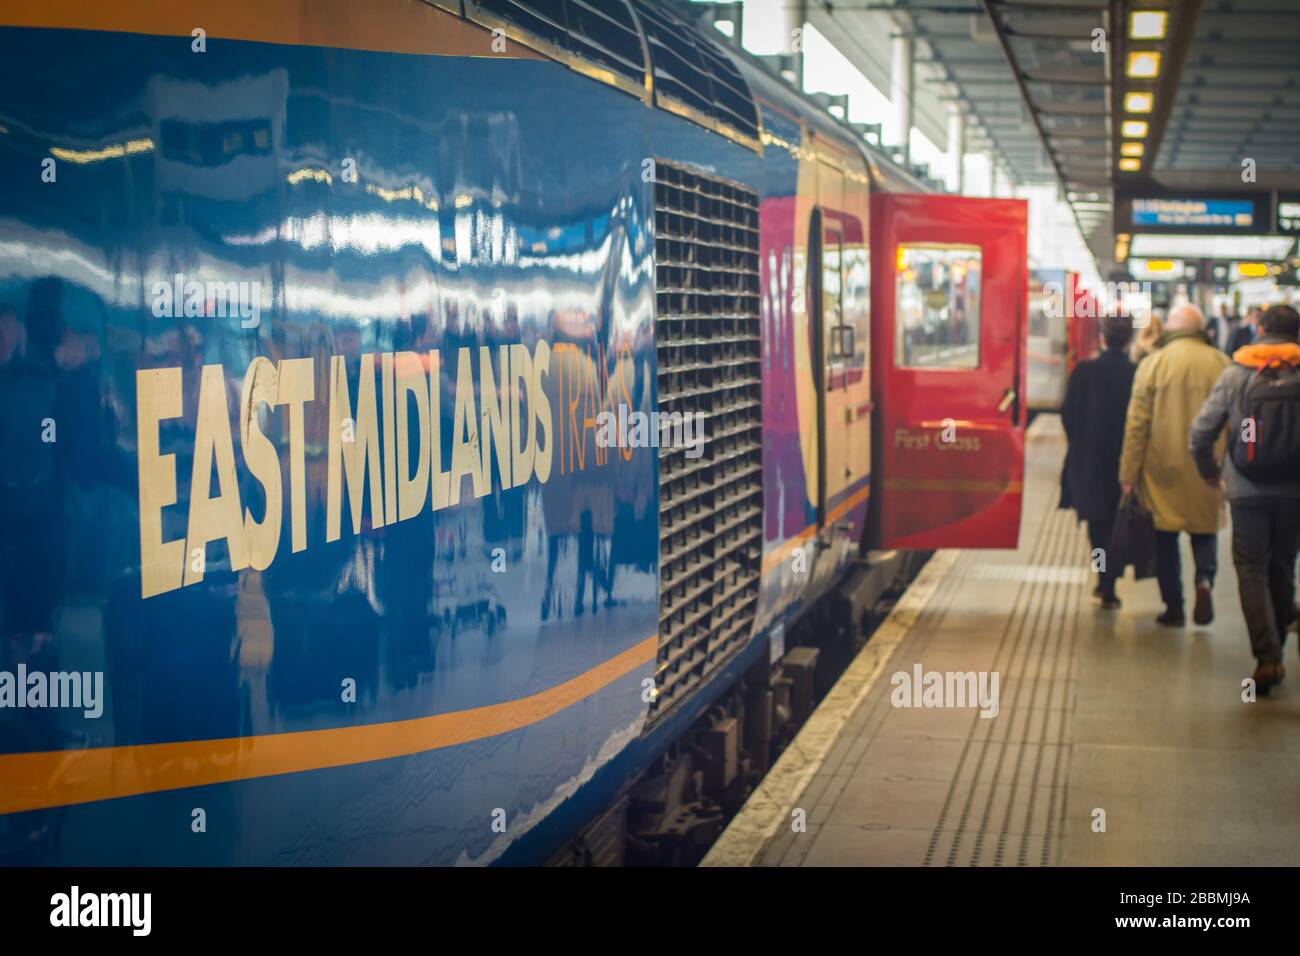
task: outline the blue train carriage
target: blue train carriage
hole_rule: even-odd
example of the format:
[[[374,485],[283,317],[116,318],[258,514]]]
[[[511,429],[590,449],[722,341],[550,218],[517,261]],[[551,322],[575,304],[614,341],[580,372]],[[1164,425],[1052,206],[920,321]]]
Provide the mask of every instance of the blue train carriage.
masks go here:
[[[0,861],[47,864],[460,864],[685,860],[763,769],[777,737],[810,707],[815,657],[781,663],[810,621],[834,618],[824,657],[848,656],[854,621],[895,578],[903,559],[863,562],[870,477],[869,191],[921,186],[750,61],[648,0],[294,2],[96,4],[11,2],[0,16],[0,72],[20,96],[0,109],[0,507],[3,511],[0,700]],[[654,446],[655,413],[704,437]]]

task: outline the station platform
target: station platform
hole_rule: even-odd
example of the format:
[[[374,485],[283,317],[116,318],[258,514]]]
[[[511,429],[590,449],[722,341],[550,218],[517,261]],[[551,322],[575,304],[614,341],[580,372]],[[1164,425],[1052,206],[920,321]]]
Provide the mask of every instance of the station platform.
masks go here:
[[[705,858],[702,865],[1146,866],[1295,864],[1300,828],[1300,692],[1286,682],[1258,702],[1244,703],[1242,683],[1254,666],[1237,595],[1228,528],[1219,536],[1220,569],[1214,592],[1216,620],[1205,628],[1164,629],[1154,621],[1163,608],[1155,581],[1120,581],[1121,610],[1099,610],[1085,527],[1057,506],[1065,440],[1056,416],[1040,416],[1029,433],[1021,546],[1015,551],[943,551],[936,553]],[[904,708],[891,705],[892,675],[925,671],[988,671],[1000,674],[998,714],[982,718],[977,708]],[[1190,595],[1192,566],[1185,538],[1183,566]]]

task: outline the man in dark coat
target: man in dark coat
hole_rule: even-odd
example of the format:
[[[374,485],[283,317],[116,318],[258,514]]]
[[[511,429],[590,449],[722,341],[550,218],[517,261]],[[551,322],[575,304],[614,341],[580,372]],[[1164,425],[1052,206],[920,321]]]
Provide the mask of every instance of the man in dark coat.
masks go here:
[[[1251,307],[1241,321],[1234,326],[1227,343],[1222,349],[1230,356],[1234,355],[1238,349],[1252,344],[1258,336],[1258,323],[1262,310],[1258,307]]]
[[[1062,504],[1074,507],[1080,519],[1087,522],[1093,554],[1093,566],[1100,575],[1095,595],[1101,598],[1103,610],[1121,607],[1114,588],[1121,569],[1108,564],[1107,554],[1121,491],[1117,476],[1124,436],[1127,406],[1135,370],[1125,351],[1133,333],[1130,319],[1112,316],[1102,322],[1103,351],[1096,357],[1079,363],[1070,376],[1061,416],[1069,447],[1062,479]]]

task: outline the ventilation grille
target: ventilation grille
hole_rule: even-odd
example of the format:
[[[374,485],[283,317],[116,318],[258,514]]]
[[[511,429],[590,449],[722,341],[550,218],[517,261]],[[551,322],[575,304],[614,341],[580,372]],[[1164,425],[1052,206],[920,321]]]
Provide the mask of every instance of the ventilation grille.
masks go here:
[[[573,52],[587,59],[601,64],[643,87],[645,80],[645,55],[640,35],[626,0],[567,0],[568,25],[570,30],[570,47]]]
[[[466,0],[465,9],[469,19],[481,20],[480,13],[485,12],[523,29],[561,50],[565,50],[587,61],[597,63],[642,88],[645,81],[645,55],[641,40],[627,0]]]
[[[747,84],[722,48],[714,45],[668,12],[643,0],[632,0],[649,44],[656,96],[660,105],[670,108],[678,104],[695,114],[714,121],[756,143],[759,138],[759,124],[756,105]]]
[[[656,159],[655,203],[656,331],[659,413],[694,415],[704,442],[699,457],[688,457],[686,447],[659,448],[661,595],[656,697],[651,718],[665,713],[749,640],[758,597],[762,538],[762,463],[758,200],[755,191]]]

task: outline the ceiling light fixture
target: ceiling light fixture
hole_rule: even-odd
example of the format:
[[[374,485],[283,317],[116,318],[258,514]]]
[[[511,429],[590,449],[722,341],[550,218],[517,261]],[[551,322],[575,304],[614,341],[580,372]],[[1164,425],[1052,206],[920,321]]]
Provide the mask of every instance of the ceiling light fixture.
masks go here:
[[[1163,40],[1166,36],[1168,20],[1168,13],[1164,11],[1156,11],[1131,11],[1129,19],[1129,38],[1137,40]]]
[[[1152,112],[1154,104],[1154,94],[1146,91],[1130,91],[1125,94],[1123,107],[1125,111],[1130,113],[1141,114]]]
[[[1159,74],[1162,56],[1159,51],[1144,51],[1130,51],[1127,58],[1126,74],[1129,78],[1146,79],[1155,79]]]

